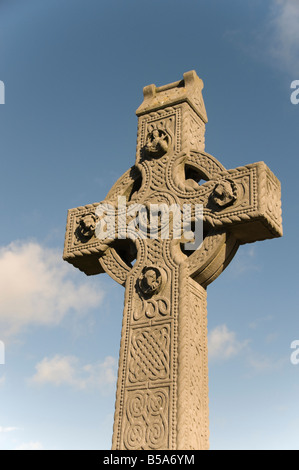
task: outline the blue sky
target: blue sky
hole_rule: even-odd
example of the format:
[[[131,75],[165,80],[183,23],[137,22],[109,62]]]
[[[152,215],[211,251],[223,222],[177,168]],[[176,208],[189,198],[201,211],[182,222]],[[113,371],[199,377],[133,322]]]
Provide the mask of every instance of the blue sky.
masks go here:
[[[298,140],[299,106],[291,103],[291,82],[299,79],[299,3],[294,0],[208,0],[162,1],[126,0],[64,0],[0,0],[0,79],[5,83],[5,105],[0,105],[1,153],[0,191],[0,340],[5,344],[5,364],[0,364],[0,449],[108,449],[111,445],[117,366],[124,290],[106,275],[87,277],[62,261],[66,215],[69,208],[103,200],[116,179],[134,163],[137,123],[135,111],[142,101],[142,88],[152,82],[159,86],[181,79],[184,72],[195,69],[204,82],[204,98],[209,120],[206,130],[206,151],[220,160],[228,169],[264,160],[282,183],[284,237],[241,247],[230,266],[208,289],[210,436],[211,449],[299,449],[299,367],[290,363],[291,343],[299,338],[297,253],[298,216]]]

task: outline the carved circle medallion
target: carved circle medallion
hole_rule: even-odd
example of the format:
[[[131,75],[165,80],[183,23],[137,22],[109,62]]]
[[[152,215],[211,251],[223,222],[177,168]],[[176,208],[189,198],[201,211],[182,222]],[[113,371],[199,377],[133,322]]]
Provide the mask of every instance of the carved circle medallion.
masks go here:
[[[169,137],[165,131],[157,128],[156,128],[149,132],[146,139],[146,143],[144,149],[147,155],[155,157],[160,157],[167,153],[169,146]]]
[[[93,213],[89,213],[83,216],[79,222],[75,233],[77,238],[78,239],[83,242],[88,240],[94,235],[96,224],[97,218],[95,214]]]
[[[220,208],[224,208],[229,206],[231,205],[236,201],[237,197],[237,193],[236,186],[232,181],[228,180],[224,180],[218,183],[217,183],[211,195],[211,201]]]
[[[149,296],[159,292],[161,289],[163,282],[163,275],[162,271],[158,268],[154,266],[149,266],[144,268],[140,277],[138,280],[138,286],[142,293]]]

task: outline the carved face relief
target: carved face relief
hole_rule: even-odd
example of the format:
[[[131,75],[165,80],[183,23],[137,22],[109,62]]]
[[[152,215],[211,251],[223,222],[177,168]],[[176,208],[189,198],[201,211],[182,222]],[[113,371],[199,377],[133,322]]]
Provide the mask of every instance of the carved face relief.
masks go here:
[[[145,147],[145,151],[149,156],[160,157],[166,153],[167,153],[169,146],[169,138],[165,131],[156,128],[151,131],[147,136]]]
[[[147,267],[145,268],[144,268],[141,276],[138,281],[138,284],[140,289],[144,294],[151,295],[158,292],[161,288],[162,282],[162,277],[161,273],[159,269],[155,267]]]
[[[211,201],[216,205],[221,208],[224,208],[232,204],[236,201],[237,197],[236,196],[236,190],[235,185],[231,182],[227,180],[224,180],[219,183],[217,183],[211,195]]]
[[[96,224],[96,216],[92,213],[88,214],[86,214],[80,221],[76,231],[76,236],[82,241],[86,241],[90,239],[93,235],[95,230]]]

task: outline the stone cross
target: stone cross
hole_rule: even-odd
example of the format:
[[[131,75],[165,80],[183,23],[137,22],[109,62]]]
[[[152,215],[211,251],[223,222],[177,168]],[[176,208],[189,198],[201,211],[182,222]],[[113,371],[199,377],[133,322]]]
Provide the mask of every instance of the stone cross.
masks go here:
[[[68,211],[64,259],[88,275],[93,275],[105,272],[125,288],[125,302],[122,327],[115,410],[112,449],[138,450],[209,449],[207,320],[206,287],[219,276],[231,260],[241,244],[282,236],[280,183],[265,164],[260,162],[228,170],[213,157],[204,151],[204,138],[207,116],[202,95],[203,83],[193,70],[184,74],[183,80],[160,87],[151,85],[144,88],[144,101],[137,110],[138,128],[136,162],[113,186],[105,200],[107,211],[115,207],[115,226],[121,227],[113,238],[108,228],[109,222],[103,225],[98,209],[99,203],[79,207]],[[203,217],[203,241],[197,249],[185,250],[183,240],[173,236],[173,226],[168,237],[161,237],[161,222],[156,232],[156,237],[133,237],[131,209],[141,206],[149,208],[151,204],[178,207],[201,205]],[[105,225],[107,229],[107,236],[98,237],[97,226],[103,231]],[[189,212],[194,224],[194,210]]]

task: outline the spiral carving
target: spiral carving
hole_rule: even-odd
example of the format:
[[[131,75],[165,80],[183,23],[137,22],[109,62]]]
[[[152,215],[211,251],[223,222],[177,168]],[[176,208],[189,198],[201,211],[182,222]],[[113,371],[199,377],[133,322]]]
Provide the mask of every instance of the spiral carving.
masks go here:
[[[154,391],[146,390],[129,391],[127,400],[126,425],[124,439],[125,449],[129,450],[152,449],[161,449],[166,448],[168,437],[168,420],[167,416],[168,404],[168,389],[155,389]]]

